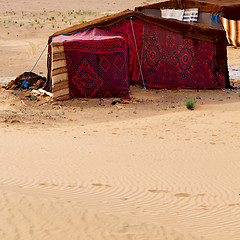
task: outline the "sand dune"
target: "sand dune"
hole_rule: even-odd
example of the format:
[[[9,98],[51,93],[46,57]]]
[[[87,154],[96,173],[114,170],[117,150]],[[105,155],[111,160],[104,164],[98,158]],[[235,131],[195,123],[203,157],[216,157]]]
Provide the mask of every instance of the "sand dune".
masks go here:
[[[196,238],[188,234],[181,234],[177,232],[158,225],[150,225],[144,224],[138,221],[102,214],[93,210],[86,210],[76,207],[72,207],[70,202],[61,203],[62,202],[36,198],[36,197],[9,192],[7,193],[2,193],[0,199],[6,207],[0,211],[2,212],[0,219],[1,220],[0,235],[1,239],[34,239],[38,240],[43,239],[64,239],[68,240],[87,239],[157,239],[179,239],[196,240],[201,238]],[[13,215],[12,208],[15,209]]]
[[[31,229],[38,211],[45,211],[45,217],[50,219],[51,224],[41,227],[43,239],[51,239],[61,235],[62,227],[57,227],[57,223],[68,228],[69,235],[74,234],[78,237],[84,238],[91,234],[101,234],[90,237],[97,239],[135,239],[189,239],[176,232],[192,234],[191,236],[202,236],[208,239],[237,239],[240,234],[238,220],[240,216],[239,187],[239,143],[240,139],[239,122],[240,114],[237,110],[240,105],[237,103],[223,106],[206,106],[194,112],[187,111],[129,120],[76,126],[48,128],[37,130],[24,128],[8,129],[1,129],[1,161],[0,167],[1,177],[1,189],[6,192],[4,209],[9,209],[2,217],[4,221],[9,218],[15,223],[5,222],[6,228],[1,228],[2,235],[6,232],[10,236],[21,230],[22,221],[15,219],[15,212],[21,212],[19,218],[27,218],[25,223],[33,235],[40,239],[39,230]],[[85,230],[77,233],[71,225],[71,221],[84,226]],[[128,225],[136,221],[136,226],[128,232],[123,224],[126,220]],[[20,203],[30,210],[15,209]],[[111,231],[110,236],[106,237],[104,231]],[[12,219],[6,215],[11,215],[9,208],[13,211]],[[114,226],[101,226],[103,222]],[[44,224],[44,220],[38,219],[40,225]],[[60,239],[66,239],[66,235],[62,235]],[[122,230],[126,235],[119,234]],[[30,202],[25,204],[25,199]],[[20,234],[17,239],[22,239]],[[95,231],[91,225],[96,227]]]

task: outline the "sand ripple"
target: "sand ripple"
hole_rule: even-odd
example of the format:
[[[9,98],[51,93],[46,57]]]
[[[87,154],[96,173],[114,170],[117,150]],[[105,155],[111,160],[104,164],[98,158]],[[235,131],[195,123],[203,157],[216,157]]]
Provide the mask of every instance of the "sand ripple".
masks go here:
[[[9,130],[4,136],[5,140],[1,142],[2,155],[0,169],[0,188],[4,193],[0,195],[3,214],[1,219],[4,223],[0,228],[0,238],[17,239],[23,238],[23,232],[27,233],[25,239],[71,239],[105,239],[172,239],[196,239],[192,236],[204,237],[210,239],[238,239],[240,232],[238,221],[240,217],[239,187],[240,181],[238,170],[240,152],[238,145],[239,133],[229,127],[229,123],[223,126],[221,122],[229,120],[229,113],[218,112],[208,118],[206,123],[204,116],[208,111],[194,113],[186,112],[121,122],[113,122],[108,126],[104,123],[88,125],[84,127],[66,128],[64,132],[56,129],[50,133],[48,129],[37,134]],[[240,120],[240,114],[234,112],[231,121],[235,122]],[[204,123],[204,132],[197,131]],[[15,151],[11,151],[11,146],[15,146]],[[32,149],[27,148],[31,142]],[[214,140],[216,144],[209,144]],[[199,118],[203,119],[200,125]],[[181,124],[186,121],[190,124]],[[220,123],[221,128],[215,125]],[[221,120],[217,120],[219,115]],[[224,141],[225,145],[220,144]]]

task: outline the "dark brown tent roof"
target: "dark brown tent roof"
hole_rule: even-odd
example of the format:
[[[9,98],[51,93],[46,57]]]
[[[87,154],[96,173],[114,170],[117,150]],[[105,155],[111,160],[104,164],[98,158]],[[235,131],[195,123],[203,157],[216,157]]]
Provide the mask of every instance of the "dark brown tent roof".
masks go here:
[[[152,8],[150,9],[171,8],[197,8],[200,10],[198,11],[213,13],[218,13],[222,12],[224,17],[229,18],[227,19],[239,20],[240,18],[240,1],[238,0],[168,0],[170,1],[166,1],[153,4],[143,5],[145,6],[136,7],[135,10],[147,9]]]
[[[115,24],[125,19],[130,17],[134,17],[144,21],[158,26],[164,29],[181,34],[189,38],[210,42],[214,43],[215,51],[215,66],[221,68],[225,68],[225,63],[227,54],[226,51],[226,38],[225,31],[216,29],[210,26],[197,24],[190,24],[172,19],[168,19],[160,18],[148,15],[142,13],[129,10],[126,10],[115,14],[97,19],[81,24],[70,27],[55,33],[49,37],[49,42],[51,42],[52,37],[63,34],[75,33],[81,31],[97,27],[102,28],[110,26]]]

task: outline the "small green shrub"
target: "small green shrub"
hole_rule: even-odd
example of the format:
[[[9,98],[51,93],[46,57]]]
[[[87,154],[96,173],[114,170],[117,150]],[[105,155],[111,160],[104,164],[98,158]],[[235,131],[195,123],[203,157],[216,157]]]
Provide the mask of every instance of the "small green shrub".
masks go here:
[[[80,25],[81,24],[86,22],[87,21],[83,18],[79,20]]]
[[[196,104],[196,100],[194,99],[187,99],[185,103],[185,107],[186,105],[187,109],[192,110],[194,110]]]
[[[83,14],[88,15],[94,14],[97,13],[90,10],[87,11],[83,10]]]

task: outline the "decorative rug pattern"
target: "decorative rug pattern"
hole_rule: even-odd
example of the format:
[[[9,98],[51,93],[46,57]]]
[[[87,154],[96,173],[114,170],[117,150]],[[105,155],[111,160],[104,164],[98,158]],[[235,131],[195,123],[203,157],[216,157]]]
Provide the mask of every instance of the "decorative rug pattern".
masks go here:
[[[71,98],[78,98],[83,97],[83,98],[106,97],[129,97],[129,85],[130,85],[128,65],[128,51],[127,42],[124,37],[120,38],[104,39],[103,35],[101,40],[76,40],[63,42],[67,65],[69,78],[69,89]]]
[[[134,38],[134,36],[135,35],[136,42],[139,55],[141,57],[142,47],[143,25],[143,23],[140,19],[132,18],[132,22],[134,31],[134,35],[132,29],[130,20],[129,19],[125,19],[122,21],[116,24],[109,27],[105,28],[106,31],[110,33],[125,34],[127,38],[128,43],[129,59],[129,71],[131,82],[131,83],[136,84],[142,83],[142,79],[140,77],[140,73],[139,75],[140,70],[136,49]]]
[[[189,38],[185,38],[180,34],[172,32],[150,24],[144,24],[143,39],[142,62],[143,74],[147,87],[154,88],[169,88],[167,89],[185,88],[202,89],[207,88],[209,89],[224,88],[225,84],[224,70],[214,69],[214,47],[212,43],[195,40]]]

